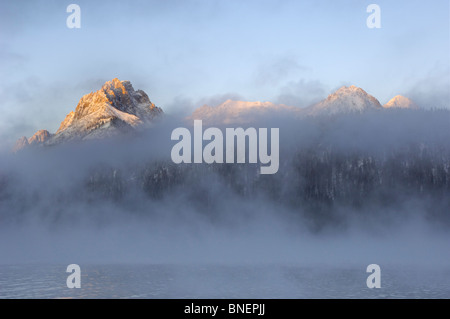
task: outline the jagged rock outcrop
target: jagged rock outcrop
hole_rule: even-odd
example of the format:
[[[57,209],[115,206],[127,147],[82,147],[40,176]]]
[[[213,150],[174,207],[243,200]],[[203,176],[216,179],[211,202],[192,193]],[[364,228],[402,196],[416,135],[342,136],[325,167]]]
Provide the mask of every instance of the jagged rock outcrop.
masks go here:
[[[38,130],[32,137],[28,139],[29,146],[30,145],[37,145],[43,143],[45,143],[50,137],[51,139],[51,134],[46,130]]]
[[[73,140],[81,140],[102,138],[129,131],[137,127],[151,124],[155,119],[163,114],[162,110],[151,102],[147,94],[141,90],[135,90],[129,81],[122,81],[116,78],[105,83],[100,90],[87,94],[81,98],[75,110],[69,113],[63,121],[54,135],[45,130],[40,130],[32,137],[26,141],[22,137],[16,144],[15,151],[30,145],[52,145]]]
[[[15,152],[19,151],[22,149],[29,147],[34,147],[42,145],[50,139],[52,135],[46,130],[38,130],[32,137],[28,138],[25,136],[23,136],[17,140],[14,146],[12,151]]]

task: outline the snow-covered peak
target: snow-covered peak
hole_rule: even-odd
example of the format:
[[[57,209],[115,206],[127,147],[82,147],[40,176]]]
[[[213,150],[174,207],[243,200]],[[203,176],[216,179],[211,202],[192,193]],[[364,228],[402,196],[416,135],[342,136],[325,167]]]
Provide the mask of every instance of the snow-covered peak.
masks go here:
[[[131,129],[139,125],[152,123],[153,119],[163,114],[161,109],[155,106],[150,100],[145,92],[141,90],[135,91],[133,87],[129,81],[122,81],[115,78],[105,83],[100,90],[84,95],[80,100],[76,108],[65,117],[56,133],[52,135],[48,131],[42,130],[38,131],[34,136],[26,141],[22,139],[18,142],[17,147],[22,148],[34,144],[55,144],[76,139],[85,139],[100,138],[108,136]]]
[[[382,107],[377,99],[362,89],[353,85],[348,87],[344,86],[340,88],[335,92],[331,94],[324,100],[316,104],[309,108],[308,113],[312,115],[326,114],[330,115],[334,114],[343,113],[361,112],[372,109],[381,109]]]
[[[151,123],[154,118],[162,114],[162,110],[153,104],[146,93],[141,90],[135,91],[133,87],[129,81],[124,81],[114,78],[113,80],[105,82],[101,89],[95,92],[91,92],[81,98],[74,112],[70,112],[61,124],[56,134],[50,141],[50,143],[57,143],[63,140],[78,138],[82,138],[103,137],[114,131],[126,129],[130,127],[135,127],[142,124]]]
[[[160,113],[160,111],[150,100],[148,96],[144,91],[140,90],[135,91],[133,87],[129,81],[121,81],[116,78],[105,83],[100,90],[88,94],[82,97],[76,108],[74,116],[73,115],[74,120],[78,120],[89,114],[98,111],[99,108],[102,108],[105,103],[120,111],[134,115],[140,118],[143,122],[152,120],[154,116]]]
[[[395,108],[414,109],[419,109],[418,105],[408,98],[400,95],[397,95],[384,105],[382,106],[385,108]]]

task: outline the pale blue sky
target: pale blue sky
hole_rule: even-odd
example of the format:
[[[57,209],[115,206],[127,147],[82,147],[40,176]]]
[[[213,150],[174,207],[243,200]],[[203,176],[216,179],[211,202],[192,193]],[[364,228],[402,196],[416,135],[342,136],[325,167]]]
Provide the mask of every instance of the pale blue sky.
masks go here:
[[[0,75],[2,83],[0,90],[0,135],[3,141],[10,141],[22,135],[29,135],[42,127],[54,132],[69,111],[73,110],[81,96],[99,88],[102,83],[115,77],[131,81],[134,87],[146,91],[152,101],[168,113],[187,111],[206,102],[216,103],[231,95],[247,100],[262,100],[305,106],[327,95],[340,86],[353,84],[361,87],[384,103],[396,94],[410,96],[425,107],[444,107],[450,98],[450,9],[448,0],[422,1],[373,1],[350,0],[344,1],[234,0],[160,1],[1,1],[0,5]],[[81,6],[81,29],[67,29],[66,24],[66,8],[71,2]],[[366,8],[371,2],[381,6],[381,29],[368,29]]]

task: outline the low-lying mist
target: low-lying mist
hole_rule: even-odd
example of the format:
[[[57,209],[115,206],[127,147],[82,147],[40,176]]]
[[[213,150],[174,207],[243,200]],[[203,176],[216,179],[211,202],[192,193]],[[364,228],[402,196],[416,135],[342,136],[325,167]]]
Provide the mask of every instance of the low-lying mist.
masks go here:
[[[447,266],[450,262],[448,251],[450,220],[450,111],[384,110],[359,114],[349,114],[331,117],[267,118],[248,126],[280,129],[280,168],[275,175],[260,175],[258,164],[174,164],[170,157],[171,148],[177,142],[170,139],[173,128],[193,126],[185,120],[170,118],[132,136],[122,136],[105,140],[26,149],[15,154],[1,154],[0,162],[0,263],[68,262],[89,263],[269,263],[340,264],[399,263]]]

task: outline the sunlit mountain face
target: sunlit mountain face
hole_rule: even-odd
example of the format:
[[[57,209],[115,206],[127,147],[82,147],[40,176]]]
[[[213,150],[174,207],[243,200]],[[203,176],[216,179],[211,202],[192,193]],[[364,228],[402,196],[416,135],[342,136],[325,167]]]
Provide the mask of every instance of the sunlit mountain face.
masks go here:
[[[417,104],[410,99],[406,97],[399,95],[397,95],[386,103],[386,104],[382,106],[385,108],[395,108],[414,109],[418,109],[419,107]]]
[[[143,126],[151,124],[154,120],[163,114],[162,110],[154,105],[149,99],[146,93],[141,90],[135,91],[133,87],[129,81],[123,81],[116,78],[107,82],[97,91],[84,95],[80,100],[74,111],[70,112],[61,123],[60,127],[54,134],[50,134],[47,130],[40,130],[34,134],[31,138],[27,139],[23,137],[18,140],[15,147],[16,151],[26,146],[41,145],[51,145],[74,140],[81,140],[103,138],[113,135],[127,132],[139,126]]]

